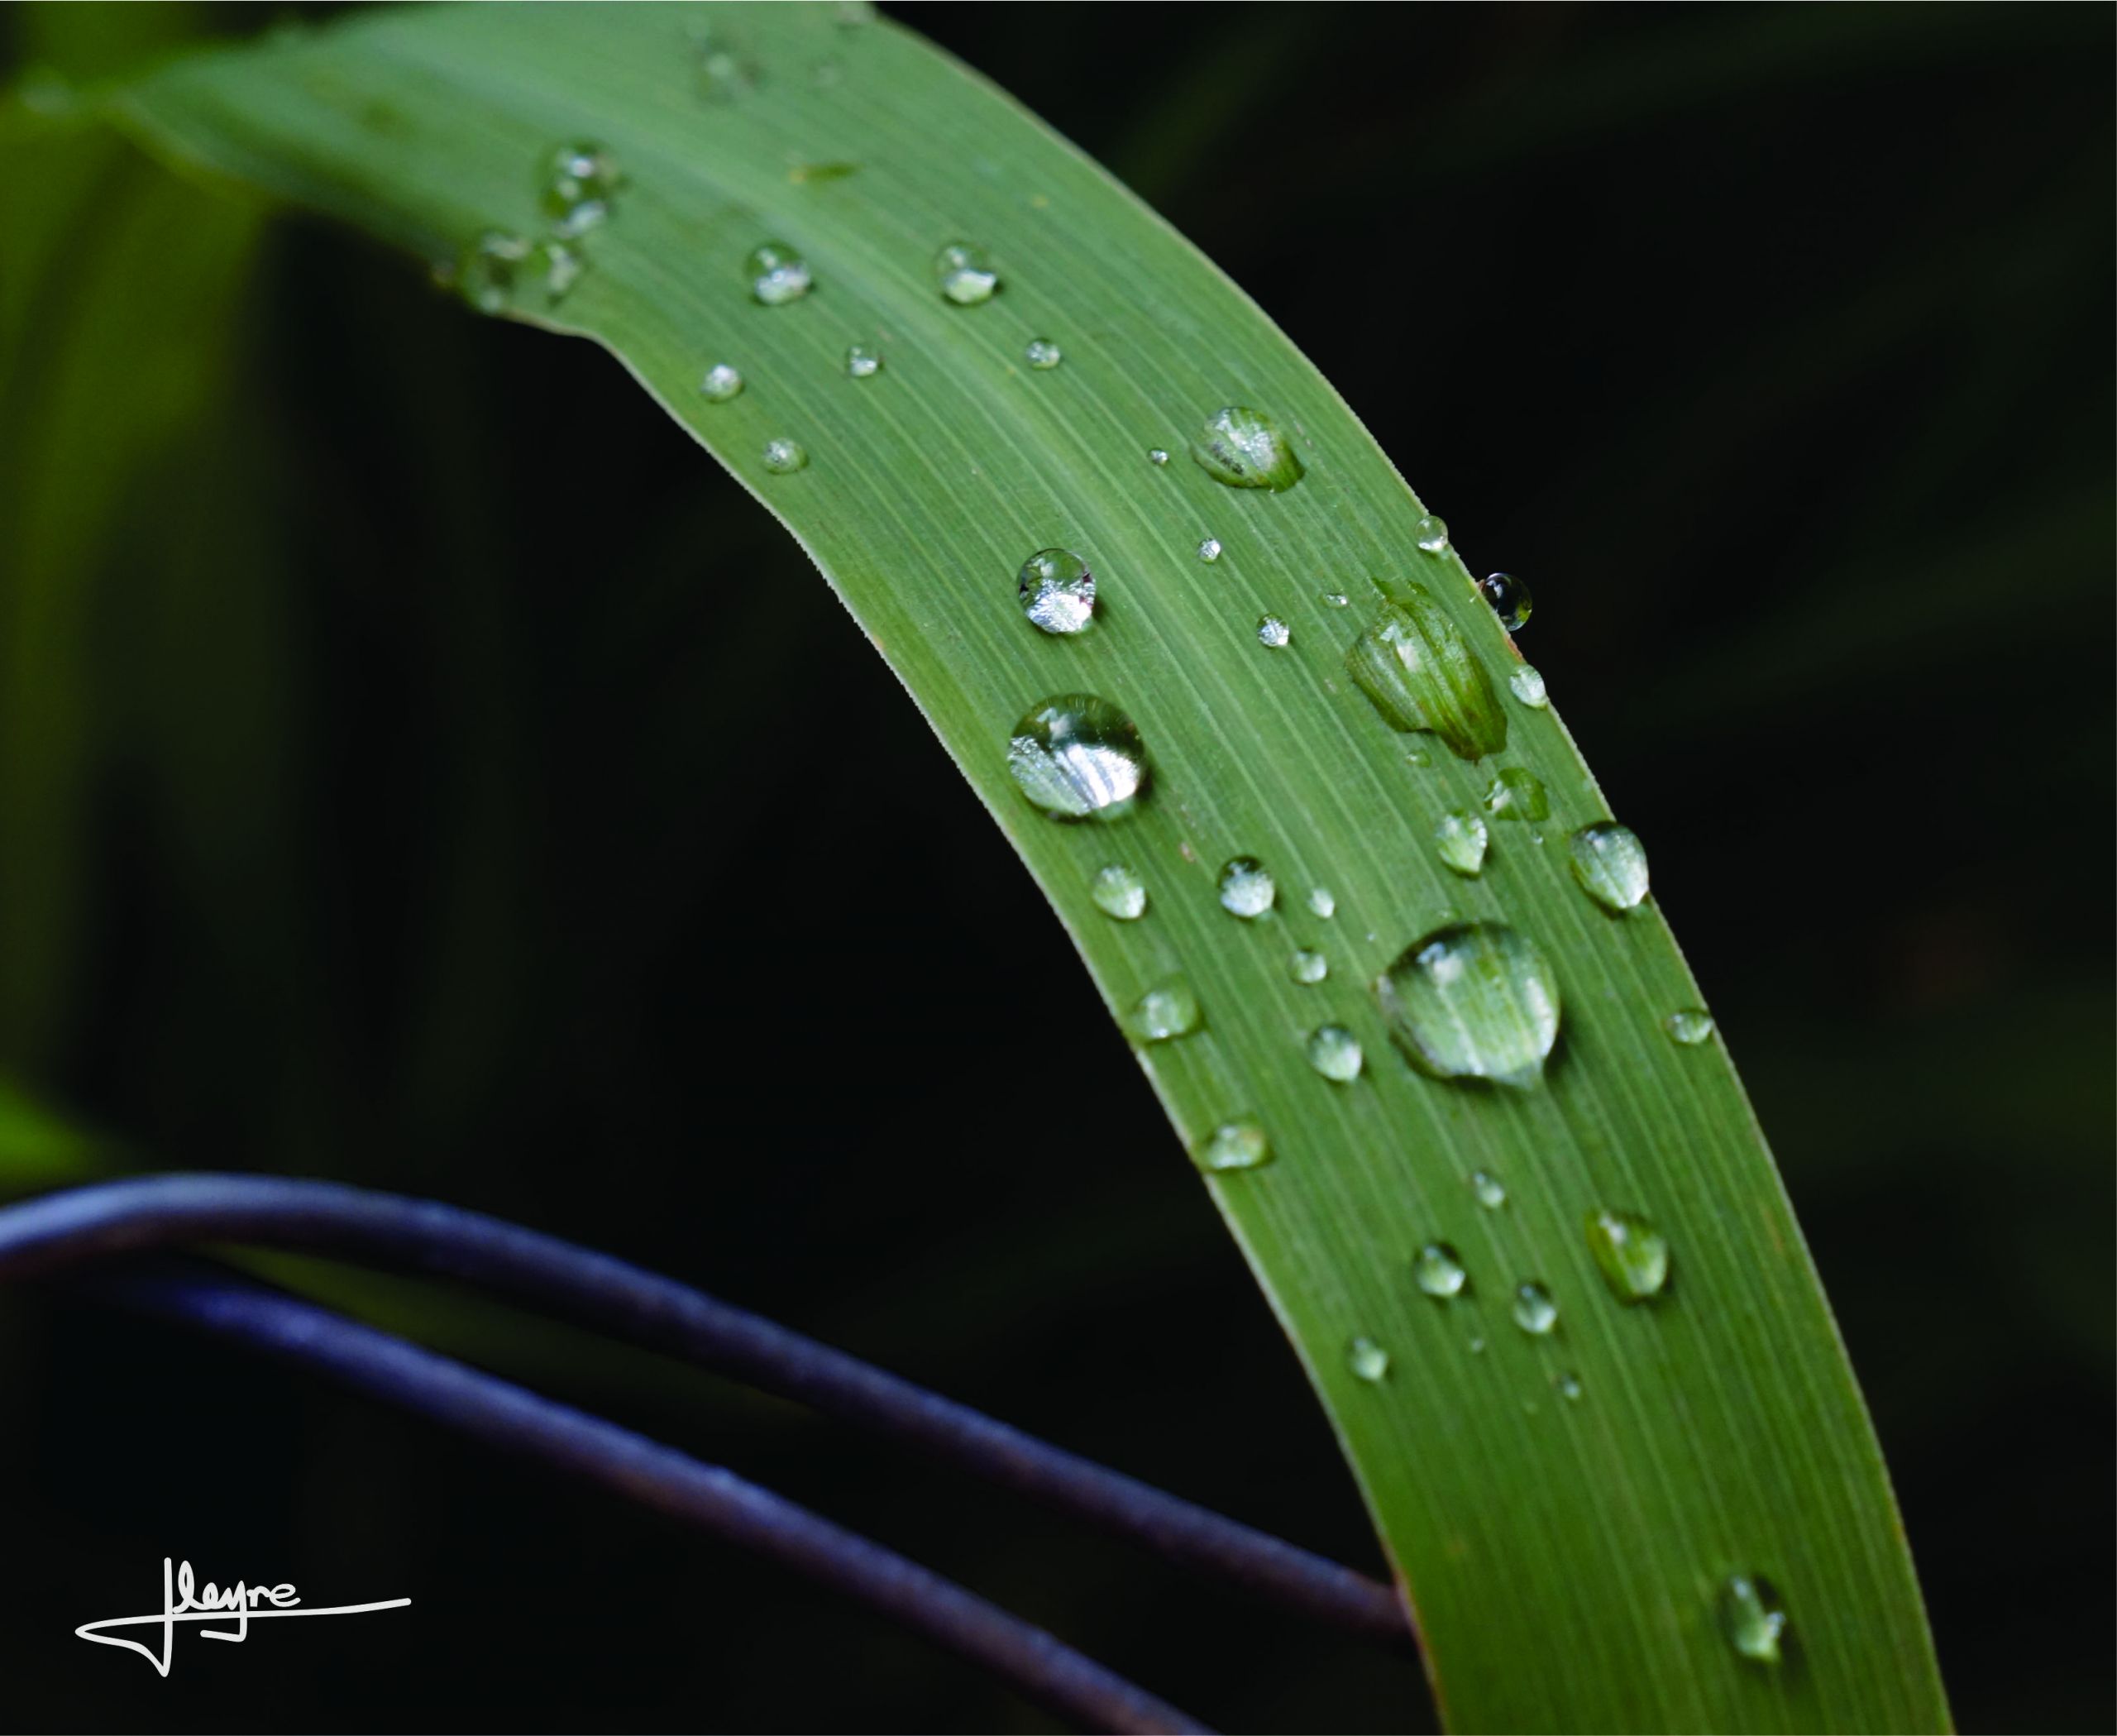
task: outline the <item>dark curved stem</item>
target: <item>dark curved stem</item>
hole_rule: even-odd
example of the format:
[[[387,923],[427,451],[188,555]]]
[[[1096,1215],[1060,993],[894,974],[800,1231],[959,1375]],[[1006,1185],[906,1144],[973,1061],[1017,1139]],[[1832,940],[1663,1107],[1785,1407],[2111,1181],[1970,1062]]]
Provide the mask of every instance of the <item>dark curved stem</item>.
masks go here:
[[[489,1444],[600,1485],[769,1557],[877,1609],[992,1671],[1063,1717],[1092,1730],[1195,1733],[1207,1728],[1036,1628],[919,1565],[734,1475],[629,1431],[312,1304],[241,1279],[191,1271],[127,1270],[88,1281],[89,1294],[243,1342]]]
[[[86,1260],[209,1238],[306,1249],[467,1282],[642,1345],[663,1351],[878,1432],[1297,1613],[1400,1647],[1412,1638],[1407,1609],[1390,1586],[1068,1452],[740,1308],[605,1255],[458,1208],[325,1183],[260,1177],[200,1174],[145,1178],[85,1187],[0,1209],[0,1279],[34,1275]]]

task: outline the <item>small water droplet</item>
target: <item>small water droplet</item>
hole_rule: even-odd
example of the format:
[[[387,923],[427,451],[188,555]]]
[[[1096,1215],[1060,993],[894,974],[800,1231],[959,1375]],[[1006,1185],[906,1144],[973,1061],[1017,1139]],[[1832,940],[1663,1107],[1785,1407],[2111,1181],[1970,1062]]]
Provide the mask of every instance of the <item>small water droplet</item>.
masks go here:
[[[1473,1355],[1483,1355],[1486,1347],[1485,1340],[1480,1336],[1474,1336],[1468,1341],[1468,1348]]]
[[[1133,921],[1143,916],[1148,906],[1149,897],[1145,883],[1135,872],[1125,865],[1112,863],[1098,870],[1091,882],[1091,896],[1097,906],[1116,921]]]
[[[1039,337],[1030,341],[1024,351],[1025,361],[1034,370],[1046,371],[1058,367],[1063,359],[1062,352],[1057,344],[1047,339]]]
[[[934,256],[933,270],[944,298],[958,306],[974,306],[988,301],[1001,287],[1000,279],[983,249],[958,241],[943,246]]]
[[[768,441],[762,451],[762,461],[767,470],[777,474],[786,474],[800,471],[809,464],[809,456],[805,447],[790,438],[780,437]]]
[[[1436,516],[1429,514],[1420,518],[1413,529],[1417,548],[1428,553],[1438,555],[1446,552],[1450,546],[1449,533],[1445,522]]]
[[[1412,1268],[1415,1284],[1426,1295],[1441,1299],[1452,1298],[1461,1293],[1468,1282],[1467,1270],[1452,1245],[1436,1241],[1422,1246],[1413,1259]]]
[[[754,247],[745,258],[744,272],[750,282],[753,298],[762,304],[776,307],[788,304],[807,295],[814,285],[807,262],[786,242],[770,240]]]
[[[1390,1365],[1388,1352],[1369,1337],[1360,1337],[1353,1339],[1348,1347],[1348,1366],[1355,1377],[1369,1384],[1380,1383],[1385,1377]]]
[[[555,306],[562,301],[586,269],[587,262],[581,251],[562,239],[543,239],[532,246],[523,266],[529,280],[541,284],[547,306]]]
[[[1078,556],[1065,549],[1054,548],[1037,551],[1024,562],[1018,574],[1018,598],[1028,619],[1047,634],[1063,635],[1081,633],[1092,624],[1096,601],[1096,581],[1092,572]]]
[[[1424,749],[1412,748],[1403,754],[1404,763],[1415,768],[1423,768],[1431,766],[1431,758]]]
[[[1618,914],[1634,909],[1644,901],[1650,891],[1647,858],[1639,839],[1629,828],[1615,822],[1600,822],[1575,831],[1568,840],[1574,877],[1599,905]]]
[[[1306,1054],[1312,1069],[1325,1078],[1337,1083],[1348,1083],[1358,1078],[1364,1064],[1362,1046],[1349,1031],[1341,1026],[1326,1025],[1314,1031],[1307,1040]]]
[[[529,254],[529,243],[523,237],[495,229],[483,232],[465,251],[456,266],[456,285],[461,298],[478,311],[490,314],[504,311],[510,301]]]
[[[1183,978],[1173,978],[1148,990],[1137,1001],[1125,1021],[1127,1030],[1143,1042],[1154,1043],[1183,1037],[1200,1028],[1201,1008],[1194,991]]]
[[[1694,1046],[1705,1043],[1713,1033],[1715,1023],[1711,1015],[1702,1008],[1680,1009],[1670,1015],[1665,1022],[1665,1028],[1673,1040],[1684,1046]]]
[[[1349,598],[1345,593],[1326,591],[1319,593],[1319,600],[1326,606],[1335,608],[1344,608],[1349,605]]]
[[[1055,819],[1113,820],[1129,814],[1147,790],[1150,776],[1146,751],[1135,725],[1118,708],[1095,696],[1073,692],[1044,700],[1018,722],[1010,740],[1008,768],[1029,801]]]
[[[883,358],[876,350],[858,342],[848,347],[844,360],[844,371],[849,377],[858,380],[872,379],[883,369]]]
[[[1486,1171],[1480,1169],[1472,1173],[1468,1179],[1469,1187],[1479,1204],[1488,1209],[1498,1209],[1505,1205],[1508,1197],[1504,1185],[1498,1178]]]
[[[1329,970],[1328,962],[1324,954],[1313,949],[1300,949],[1293,953],[1289,960],[1289,974],[1296,983],[1312,985],[1323,981],[1327,978]]]
[[[1209,537],[1200,542],[1197,548],[1197,557],[1202,562],[1209,564],[1216,562],[1220,558],[1223,547],[1218,539]]]
[[[556,234],[565,238],[576,237],[604,222],[610,215],[613,198],[622,181],[615,158],[600,144],[583,141],[557,146],[546,159],[538,203]]]
[[[1280,491],[1295,485],[1304,474],[1304,466],[1285,436],[1269,417],[1252,409],[1230,405],[1216,411],[1193,437],[1189,447],[1193,460],[1215,480],[1228,486]]]
[[[1789,1620],[1775,1589],[1762,1576],[1741,1574],[1730,1576],[1723,1585],[1720,1595],[1721,1624],[1728,1642],[1738,1655],[1756,1662],[1775,1666],[1780,1662]]]
[[[1291,640],[1291,629],[1284,621],[1275,616],[1268,615],[1260,618],[1258,624],[1257,636],[1260,643],[1269,649],[1284,648]]]
[[[1484,800],[1486,811],[1499,821],[1541,821],[1549,816],[1548,799],[1543,785],[1532,773],[1522,768],[1507,768],[1499,772],[1489,787]]]
[[[1224,909],[1243,920],[1254,920],[1271,910],[1276,900],[1276,885],[1273,876],[1257,858],[1245,856],[1231,859],[1222,867],[1217,883],[1218,900]]]
[[[1475,877],[1481,873],[1489,844],[1488,828],[1481,817],[1468,811],[1457,811],[1445,814],[1436,825],[1435,838],[1436,851],[1444,864],[1460,876]]]
[[[1532,1336],[1547,1336],[1555,1327],[1559,1313],[1547,1290],[1539,1283],[1527,1280],[1517,1287],[1511,1312],[1515,1322],[1524,1332]]]
[[[1158,466],[1166,466],[1169,461],[1169,455],[1167,450],[1159,447],[1149,448],[1147,456],[1149,461]]]
[[[1310,911],[1320,918],[1329,919],[1335,916],[1336,906],[1335,896],[1327,887],[1317,887],[1311,889],[1306,901]]]
[[[1582,1395],[1582,1386],[1578,1376],[1570,1371],[1561,1370],[1553,1376],[1552,1384],[1555,1389],[1562,1398],[1570,1402],[1577,1402]]]
[[[1550,968],[1534,944],[1512,928],[1496,922],[1454,923],[1428,934],[1407,948],[1375,985],[1376,993],[1399,1045],[1415,1065],[1441,1078],[1479,1078],[1525,1089],[1540,1083],[1560,1023],[1560,1001]]]
[[[1264,1129],[1254,1119],[1239,1118],[1219,1124],[1197,1147],[1193,1157],[1199,1167],[1210,1171],[1219,1172],[1255,1169],[1270,1161],[1273,1155]]]
[[[695,31],[693,41],[697,87],[700,94],[710,102],[724,103],[734,101],[750,90],[757,81],[757,69],[724,38],[709,31]]]
[[[1599,1208],[1588,1213],[1584,1222],[1590,1251],[1613,1294],[1622,1303],[1642,1302],[1659,1294],[1666,1284],[1670,1264],[1669,1242],[1650,1221],[1636,1214]]]
[[[738,370],[730,364],[721,362],[710,366],[703,375],[699,390],[709,402],[718,404],[729,401],[741,394],[744,388],[744,380]]]
[[[1509,689],[1519,702],[1532,709],[1544,710],[1549,703],[1546,682],[1541,673],[1534,666],[1525,663],[1517,667],[1509,677]]]
[[[1387,587],[1388,599],[1349,648],[1344,659],[1349,674],[1389,727],[1401,733],[1431,732],[1460,758],[1474,760],[1500,751],[1507,740],[1508,719],[1484,666],[1439,603],[1421,586],[1394,583]]]
[[[1512,575],[1495,571],[1476,581],[1477,587],[1498,616],[1503,629],[1510,634],[1518,631],[1530,619],[1534,605],[1527,583]]]

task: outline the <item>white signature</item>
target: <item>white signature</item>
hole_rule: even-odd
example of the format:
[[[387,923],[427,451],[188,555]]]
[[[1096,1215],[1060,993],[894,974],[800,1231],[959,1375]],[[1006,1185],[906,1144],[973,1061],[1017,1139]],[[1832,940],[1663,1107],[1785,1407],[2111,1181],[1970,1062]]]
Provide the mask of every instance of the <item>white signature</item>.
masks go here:
[[[78,1636],[93,1643],[127,1648],[146,1657],[165,1679],[170,1673],[175,1624],[232,1618],[233,1631],[202,1629],[202,1638],[235,1642],[246,1640],[250,1621],[274,1617],[350,1614],[409,1606],[409,1597],[333,1607],[302,1607],[294,1585],[250,1587],[240,1581],[223,1590],[208,1581],[201,1591],[195,1587],[193,1570],[187,1560],[172,1573],[172,1561],[165,1557],[162,1564],[163,1607],[159,1614],[108,1619],[85,1624],[74,1630]],[[155,1625],[161,1627],[160,1653],[146,1644],[103,1630]]]

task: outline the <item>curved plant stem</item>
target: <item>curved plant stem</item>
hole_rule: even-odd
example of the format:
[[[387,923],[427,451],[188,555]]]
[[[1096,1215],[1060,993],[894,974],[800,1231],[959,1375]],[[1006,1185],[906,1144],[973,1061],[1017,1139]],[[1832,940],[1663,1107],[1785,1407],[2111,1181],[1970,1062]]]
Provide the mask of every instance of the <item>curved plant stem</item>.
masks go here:
[[[310,1251],[463,1281],[699,1365],[865,1427],[1154,1550],[1165,1557],[1297,1613],[1400,1646],[1411,1633],[1404,1608],[1391,1588],[1351,1570],[1077,1456],[763,1318],[656,1274],[538,1232],[452,1206],[322,1182],[199,1173],[124,1180],[55,1193],[0,1210],[0,1279],[32,1275],[86,1260],[216,1238]]]

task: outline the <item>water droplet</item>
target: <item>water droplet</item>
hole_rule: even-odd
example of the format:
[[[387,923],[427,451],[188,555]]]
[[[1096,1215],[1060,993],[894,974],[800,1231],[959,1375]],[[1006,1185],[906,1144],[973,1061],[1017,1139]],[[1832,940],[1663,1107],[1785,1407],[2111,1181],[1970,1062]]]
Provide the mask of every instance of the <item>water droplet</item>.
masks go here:
[[[941,247],[934,258],[934,271],[944,298],[958,306],[975,306],[989,300],[1000,287],[1000,279],[983,250],[959,241]]]
[[[1525,1281],[1517,1287],[1511,1312],[1515,1322],[1525,1333],[1540,1337],[1551,1333],[1558,1320],[1558,1309],[1543,1285],[1533,1281]]]
[[[622,179],[615,159],[602,145],[584,141],[557,146],[547,159],[539,197],[540,206],[556,234],[564,237],[577,237],[605,221],[611,213],[611,203]]]
[[[1688,1007],[1670,1014],[1665,1022],[1665,1028],[1673,1040],[1685,1047],[1704,1044],[1714,1032],[1715,1023],[1711,1015],[1702,1009]]]
[[[1577,1402],[1582,1395],[1582,1386],[1578,1376],[1570,1371],[1560,1371],[1553,1376],[1552,1384],[1561,1397],[1570,1402]]]
[[[525,271],[531,281],[541,283],[547,304],[553,307],[562,301],[585,270],[587,261],[580,251],[564,240],[544,239],[533,245],[525,261]]]
[[[1533,774],[1522,768],[1508,768],[1499,772],[1489,787],[1484,798],[1484,807],[1497,820],[1538,822],[1549,817],[1549,806],[1544,786]]]
[[[1192,438],[1189,449],[1195,461],[1216,481],[1228,486],[1280,491],[1295,485],[1304,474],[1304,466],[1288,441],[1270,418],[1256,410],[1240,406],[1226,406],[1216,412]]]
[[[1431,758],[1424,749],[1412,748],[1406,753],[1403,757],[1405,763],[1416,768],[1426,768],[1431,764]]]
[[[1487,1171],[1481,1169],[1473,1172],[1468,1179],[1469,1187],[1479,1204],[1488,1209],[1498,1209],[1506,1204],[1508,1196],[1504,1185],[1499,1179]]]
[[[1112,863],[1098,870],[1091,882],[1091,896],[1097,906],[1116,921],[1136,921],[1145,913],[1149,900],[1147,887],[1139,875],[1127,866]]]
[[[730,364],[721,361],[709,367],[703,376],[700,387],[700,393],[709,402],[718,404],[729,401],[742,393],[744,388],[744,380],[738,370]]]
[[[482,232],[465,251],[458,264],[456,274],[457,289],[464,300],[479,311],[490,314],[504,311],[513,295],[517,280],[529,256],[529,243],[523,237],[494,229]]]
[[[1456,811],[1444,815],[1436,827],[1435,839],[1437,853],[1444,864],[1459,875],[1474,878],[1481,873],[1489,844],[1488,828],[1481,817],[1468,811]]]
[[[872,379],[883,369],[883,360],[879,352],[865,345],[856,343],[848,346],[844,360],[844,371],[849,377],[858,380]]]
[[[1444,521],[1436,516],[1429,514],[1420,518],[1413,529],[1417,548],[1428,553],[1438,555],[1446,552],[1450,546],[1448,529]]]
[[[1239,1118],[1220,1124],[1197,1147],[1194,1158],[1200,1168],[1216,1172],[1254,1169],[1269,1162],[1273,1155],[1266,1133],[1259,1123],[1247,1118]]]
[[[1342,608],[1348,606],[1350,599],[1344,592],[1319,592],[1319,599],[1326,607]]]
[[[1345,653],[1345,666],[1350,677],[1389,727],[1401,733],[1431,732],[1458,757],[1472,761],[1500,751],[1507,741],[1508,720],[1481,662],[1436,600],[1422,586],[1406,584],[1388,586],[1389,598]]]
[[[1414,1258],[1412,1267],[1414,1281],[1419,1289],[1426,1295],[1441,1299],[1452,1298],[1463,1292],[1468,1279],[1467,1270],[1452,1245],[1435,1241],[1422,1246]]]
[[[1307,1040],[1306,1052],[1312,1068],[1321,1076],[1337,1083],[1348,1083],[1358,1078],[1364,1064],[1362,1046],[1349,1031],[1341,1026],[1326,1025],[1314,1031]]]
[[[1221,871],[1217,887],[1220,905],[1231,914],[1245,920],[1254,920],[1271,910],[1276,900],[1276,884],[1271,873],[1254,857],[1240,857],[1228,860]]]
[[[696,79],[699,93],[710,102],[724,103],[734,100],[752,88],[757,81],[756,69],[724,38],[709,31],[698,31],[694,36]]]
[[[1468,1341],[1468,1348],[1473,1355],[1483,1355],[1486,1347],[1485,1340],[1480,1336],[1473,1336]]]
[[[1494,610],[1503,629],[1510,634],[1518,631],[1532,616],[1533,601],[1529,589],[1522,581],[1508,573],[1494,572],[1476,581],[1478,589]]]
[[[1127,1030],[1143,1042],[1151,1043],[1173,1040],[1194,1032],[1201,1024],[1201,1009],[1194,991],[1183,978],[1173,978],[1146,991],[1135,1003],[1125,1021]]]
[[[1604,1208],[1590,1212],[1584,1220],[1589,1250],[1613,1294],[1624,1303],[1644,1301],[1659,1294],[1667,1281],[1670,1251],[1666,1238],[1645,1217]]]
[[[1646,857],[1640,840],[1629,828],[1614,822],[1600,822],[1575,831],[1568,840],[1573,874],[1594,900],[1609,911],[1620,913],[1636,908],[1649,894],[1649,874]]]
[[[809,462],[809,456],[805,447],[791,438],[781,437],[769,440],[762,449],[762,461],[767,470],[777,474],[791,473],[805,468]]]
[[[1165,449],[1156,447],[1148,449],[1147,456],[1149,461],[1158,466],[1166,466],[1169,461],[1169,454]]]
[[[1524,1089],[1539,1084],[1559,1028],[1561,1002],[1550,968],[1534,944],[1511,927],[1489,921],[1451,923],[1422,937],[1407,949],[1374,984],[1378,997],[1399,1045],[1414,1064],[1441,1078],[1480,1078]]]
[[[1320,918],[1329,919],[1335,916],[1336,906],[1335,895],[1327,888],[1317,887],[1311,889],[1306,901],[1310,911]]]
[[[1761,1576],[1735,1574],[1724,1581],[1719,1598],[1722,1627],[1730,1645],[1740,1656],[1757,1662],[1775,1666],[1780,1663],[1789,1619],[1774,1586]]]
[[[767,242],[753,249],[745,259],[744,270],[751,283],[752,295],[756,301],[769,307],[788,304],[805,296],[814,285],[808,264],[784,242]]]
[[[1063,352],[1056,343],[1044,338],[1035,338],[1026,345],[1024,353],[1025,360],[1031,369],[1044,371],[1057,368],[1063,360]]]
[[[1534,666],[1525,663],[1519,666],[1509,677],[1509,689],[1519,702],[1530,708],[1541,710],[1548,705],[1548,696],[1546,682],[1541,673]]]
[[[1257,636],[1260,643],[1269,649],[1284,648],[1291,640],[1291,629],[1283,620],[1275,616],[1268,615],[1260,618],[1258,624]]]
[[[1092,573],[1078,556],[1065,549],[1053,548],[1032,553],[1018,573],[1018,598],[1029,620],[1049,634],[1071,634],[1083,631],[1092,624],[1096,599],[1096,581]]]
[[[1353,1339],[1348,1348],[1348,1366],[1355,1377],[1369,1384],[1379,1383],[1385,1378],[1390,1364],[1389,1353],[1369,1338],[1360,1337]]]
[[[1324,954],[1313,949],[1300,949],[1293,953],[1289,960],[1289,974],[1296,983],[1312,985],[1326,979],[1329,969],[1328,962]]]
[[[1217,538],[1208,537],[1199,543],[1197,550],[1197,557],[1202,562],[1209,564],[1216,562],[1220,558],[1223,547]]]
[[[1057,819],[1115,820],[1130,812],[1146,790],[1150,778],[1146,752],[1136,727],[1123,712],[1097,696],[1077,693],[1056,696],[1041,701],[1016,724],[1008,749],[1008,769],[1030,801]]]

